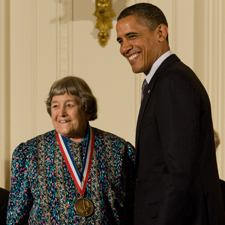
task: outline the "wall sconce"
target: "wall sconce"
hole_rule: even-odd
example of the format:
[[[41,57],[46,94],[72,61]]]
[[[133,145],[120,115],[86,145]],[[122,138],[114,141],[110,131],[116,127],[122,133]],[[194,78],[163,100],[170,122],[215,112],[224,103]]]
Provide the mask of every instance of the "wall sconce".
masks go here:
[[[112,9],[112,5],[111,0],[96,0],[96,10],[94,13],[94,14],[97,18],[97,22],[95,27],[99,29],[100,31],[98,34],[98,36],[99,44],[103,47],[107,44],[109,37],[108,29],[112,29],[112,23],[111,18],[115,16],[115,14],[113,10]]]

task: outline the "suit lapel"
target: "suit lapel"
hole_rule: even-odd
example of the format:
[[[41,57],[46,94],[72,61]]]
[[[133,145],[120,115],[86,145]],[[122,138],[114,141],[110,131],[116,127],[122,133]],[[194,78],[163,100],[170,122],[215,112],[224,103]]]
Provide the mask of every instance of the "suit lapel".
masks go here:
[[[140,109],[137,122],[136,135],[136,151],[138,148],[139,141],[140,129],[141,123],[144,112],[147,105],[148,100],[154,88],[156,82],[159,78],[169,66],[175,62],[180,61],[180,59],[174,54],[172,54],[172,55],[165,59],[156,71],[151,80],[148,86],[147,91],[147,92],[144,97],[141,103]]]

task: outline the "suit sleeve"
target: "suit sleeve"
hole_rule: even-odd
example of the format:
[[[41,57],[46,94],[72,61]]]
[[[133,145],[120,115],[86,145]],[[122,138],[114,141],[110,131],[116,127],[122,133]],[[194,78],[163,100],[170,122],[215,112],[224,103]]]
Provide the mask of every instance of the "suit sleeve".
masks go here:
[[[125,218],[126,218],[125,223],[126,224],[132,225],[134,220],[133,216],[134,212],[133,210],[134,206],[134,198],[135,178],[135,171],[134,173],[135,165],[135,152],[134,148],[131,144],[127,142],[126,145],[126,149],[124,153],[123,173],[124,178],[125,190],[126,195],[125,200],[125,204],[124,208],[126,209],[125,212],[126,213]]]
[[[30,188],[28,177],[28,163],[29,157],[28,152],[24,143],[21,143],[15,150],[12,157],[11,174],[11,185],[8,204],[7,217],[7,224],[28,224],[28,219],[30,210],[31,210],[33,199]]]
[[[7,190],[0,188],[0,222],[1,220],[2,224],[6,224],[6,216],[7,210],[8,198],[9,192]]]
[[[160,138],[161,139],[163,155],[166,165],[163,176],[166,188],[165,197],[159,213],[159,224],[177,225],[186,224],[188,218],[186,218],[190,209],[189,204],[190,198],[189,198],[191,183],[198,166],[199,136],[199,126],[201,103],[200,97],[192,85],[190,81],[181,76],[168,75],[161,81],[157,97],[156,114]]]

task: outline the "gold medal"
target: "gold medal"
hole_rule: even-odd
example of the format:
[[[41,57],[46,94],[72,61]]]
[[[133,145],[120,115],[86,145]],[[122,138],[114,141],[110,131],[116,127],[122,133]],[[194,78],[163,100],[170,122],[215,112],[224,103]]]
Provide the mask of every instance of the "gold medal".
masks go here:
[[[77,214],[81,216],[86,217],[90,216],[94,211],[94,206],[92,202],[88,199],[83,197],[86,187],[91,166],[91,162],[95,143],[95,138],[94,133],[91,127],[88,125],[89,128],[87,145],[86,148],[85,159],[83,164],[82,173],[80,174],[76,165],[74,161],[69,152],[70,152],[69,148],[64,137],[59,133],[57,133],[57,140],[59,144],[60,149],[66,162],[68,168],[76,186],[81,196],[82,197],[78,198],[75,204],[75,210]]]
[[[78,215],[86,217],[90,216],[93,212],[94,210],[94,206],[92,202],[89,199],[81,197],[76,201],[75,206],[75,210]]]

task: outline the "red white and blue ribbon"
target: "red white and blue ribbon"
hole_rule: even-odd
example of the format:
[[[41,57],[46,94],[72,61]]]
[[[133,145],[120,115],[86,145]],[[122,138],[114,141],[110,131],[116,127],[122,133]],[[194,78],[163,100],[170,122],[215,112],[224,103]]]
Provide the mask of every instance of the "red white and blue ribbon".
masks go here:
[[[73,159],[65,138],[65,137],[58,133],[57,134],[57,140],[62,153],[65,160],[68,168],[73,179],[77,187],[80,194],[84,195],[89,174],[90,170],[92,157],[93,153],[94,143],[94,133],[91,127],[89,125],[88,138],[84,160],[81,175],[79,172]]]

